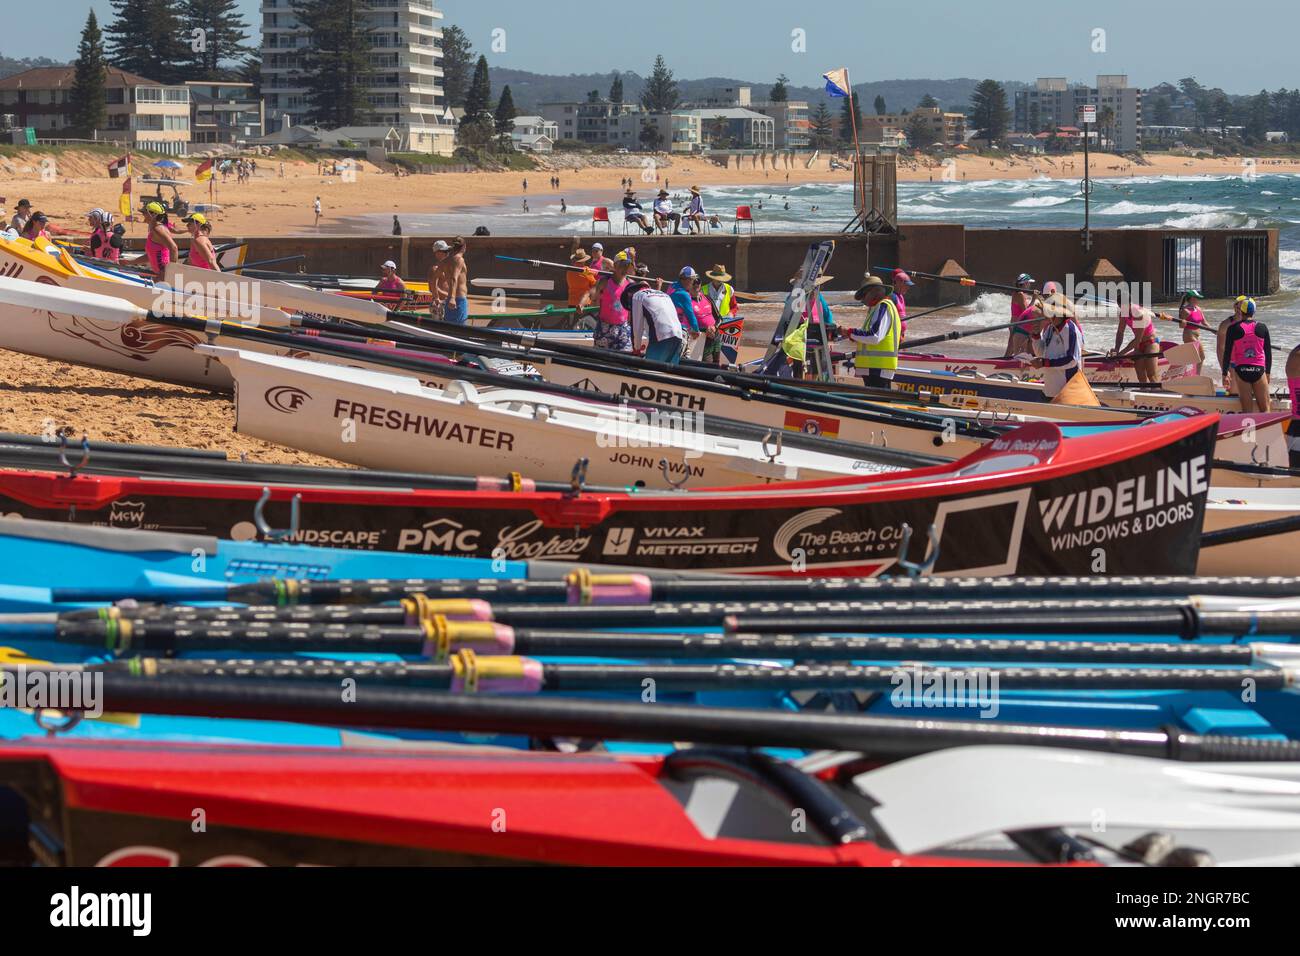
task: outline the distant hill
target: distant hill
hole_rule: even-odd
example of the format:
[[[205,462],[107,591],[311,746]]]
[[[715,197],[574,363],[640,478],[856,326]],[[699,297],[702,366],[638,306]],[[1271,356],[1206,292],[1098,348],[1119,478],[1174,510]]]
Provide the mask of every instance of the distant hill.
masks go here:
[[[66,65],[66,61],[53,60],[47,57],[27,58],[16,59],[0,55],[0,79],[35,68],[44,67],[52,67]]]
[[[552,75],[497,67],[491,71],[495,99],[504,85],[510,85],[514,102],[521,113],[534,111],[543,101],[584,101],[590,91],[597,90],[602,97],[607,95],[613,74],[586,74]],[[926,94],[933,96],[945,110],[965,111],[979,79],[933,79],[892,80],[855,84],[854,89],[861,101],[863,112],[872,112],[876,95],[883,96],[890,113],[914,108]],[[772,84],[723,77],[677,81],[683,100],[698,99],[721,87],[750,86],[755,100],[766,99]],[[830,100],[821,87],[789,86],[790,98],[815,103]],[[632,102],[638,99],[644,86],[644,77],[634,72],[623,72],[625,101]],[[1028,88],[1030,84],[1018,81],[1003,81],[1010,102],[1017,90]]]

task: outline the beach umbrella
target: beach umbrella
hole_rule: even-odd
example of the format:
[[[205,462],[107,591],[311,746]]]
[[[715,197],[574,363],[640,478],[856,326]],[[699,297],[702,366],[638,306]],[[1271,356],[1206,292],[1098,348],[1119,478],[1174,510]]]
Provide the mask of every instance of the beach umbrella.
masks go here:
[[[156,161],[153,165],[157,167],[172,169],[181,169],[182,167],[180,163],[174,160],[168,159]]]

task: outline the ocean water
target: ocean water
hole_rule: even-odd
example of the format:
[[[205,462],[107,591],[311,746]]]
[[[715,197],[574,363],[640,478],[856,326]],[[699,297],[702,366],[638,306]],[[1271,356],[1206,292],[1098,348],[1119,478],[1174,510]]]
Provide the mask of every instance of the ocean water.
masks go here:
[[[1091,215],[1095,228],[1276,228],[1280,230],[1281,292],[1259,300],[1261,318],[1267,322],[1277,345],[1290,347],[1300,340],[1300,175],[1260,173],[1252,175],[1139,176],[1095,179]],[[899,183],[900,219],[950,221],[985,228],[1082,228],[1084,205],[1078,180],[1041,180]],[[610,205],[614,236],[621,238],[622,218],[618,194],[558,193],[534,190],[528,196],[529,212],[522,211],[522,197],[492,206],[433,214],[403,214],[402,221],[406,235],[469,235],[479,224],[500,235],[591,235],[591,212],[598,203]],[[838,231],[854,217],[850,183],[786,185],[776,177],[753,185],[704,188],[705,207],[727,223],[737,205],[752,205],[760,231],[824,233]],[[1009,297],[989,293],[957,317],[937,316],[934,332],[1009,320]],[[1089,347],[1105,349],[1113,345],[1114,323],[1092,318],[1084,323]],[[388,231],[389,218],[360,217],[345,224],[356,231]],[[1005,332],[965,341],[962,345],[1000,349]],[[1214,323],[1231,310],[1230,301],[1204,303],[1208,318]],[[1162,326],[1162,335],[1178,338],[1176,326]],[[686,196],[674,196],[679,211]],[[566,199],[568,210],[561,212],[560,196]]]

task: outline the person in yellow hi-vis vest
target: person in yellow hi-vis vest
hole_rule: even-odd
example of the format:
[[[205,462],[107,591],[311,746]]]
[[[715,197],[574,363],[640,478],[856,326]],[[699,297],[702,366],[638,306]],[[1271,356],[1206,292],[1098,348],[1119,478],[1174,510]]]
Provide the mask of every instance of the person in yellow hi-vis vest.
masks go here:
[[[868,309],[868,317],[862,329],[849,330],[848,337],[856,344],[855,374],[861,377],[865,386],[890,389],[898,361],[899,347],[901,340],[901,319],[897,308],[889,294],[891,289],[877,276],[872,275],[866,278],[854,297]]]

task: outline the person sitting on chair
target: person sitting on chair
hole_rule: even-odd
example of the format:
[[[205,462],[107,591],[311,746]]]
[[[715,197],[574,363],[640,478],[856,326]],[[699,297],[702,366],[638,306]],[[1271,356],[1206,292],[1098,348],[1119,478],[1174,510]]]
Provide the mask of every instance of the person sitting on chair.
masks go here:
[[[647,234],[652,234],[654,229],[647,221],[642,205],[635,198],[636,194],[634,190],[628,189],[622,199],[625,222],[633,223]]]
[[[653,205],[653,213],[655,226],[665,230],[669,222],[673,222],[674,230],[674,235],[680,235],[681,215],[673,211],[672,203],[669,197],[669,192],[665,189],[661,189]]]

